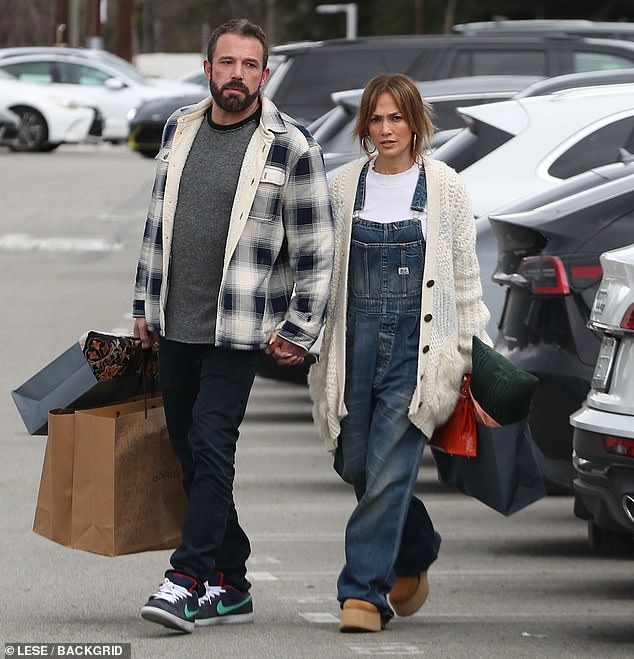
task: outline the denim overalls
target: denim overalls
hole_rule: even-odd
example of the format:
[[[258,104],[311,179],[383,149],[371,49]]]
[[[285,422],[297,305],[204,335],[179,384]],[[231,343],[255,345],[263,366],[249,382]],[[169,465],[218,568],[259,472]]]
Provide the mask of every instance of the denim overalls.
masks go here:
[[[348,416],[343,419],[334,467],[342,478],[353,485],[358,502],[346,528],[346,563],[338,579],[338,598],[341,603],[351,597],[376,604],[385,620],[394,615],[385,598],[397,576],[413,576],[426,569],[436,559],[440,541],[424,506],[413,494],[426,438],[408,419],[408,410],[416,384],[425,243],[418,215],[426,206],[426,179],[422,166],[412,201],[413,218],[384,224],[359,218],[365,197],[367,163],[359,177],[353,217],[348,287],[345,400]]]

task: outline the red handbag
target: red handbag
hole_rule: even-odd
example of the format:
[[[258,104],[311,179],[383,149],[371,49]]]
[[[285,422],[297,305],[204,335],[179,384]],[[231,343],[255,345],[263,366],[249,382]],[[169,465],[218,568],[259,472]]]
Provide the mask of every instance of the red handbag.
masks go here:
[[[477,435],[476,416],[473,402],[470,391],[471,374],[464,374],[461,386],[458,401],[454,410],[449,418],[443,425],[436,428],[429,442],[430,446],[449,454],[473,457],[477,456]]]

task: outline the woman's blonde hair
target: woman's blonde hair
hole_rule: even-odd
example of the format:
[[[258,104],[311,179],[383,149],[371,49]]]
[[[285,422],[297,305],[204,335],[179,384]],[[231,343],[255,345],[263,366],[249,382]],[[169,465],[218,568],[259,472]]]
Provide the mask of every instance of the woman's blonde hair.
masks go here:
[[[435,128],[433,122],[433,111],[431,105],[424,100],[414,82],[407,75],[383,73],[375,76],[367,84],[363,92],[360,106],[353,134],[359,141],[364,152],[370,157],[375,150],[369,135],[369,127],[370,119],[375,109],[379,95],[384,92],[389,92],[393,97],[400,111],[413,132],[411,148],[412,159],[416,162],[421,162],[424,151],[430,146]]]

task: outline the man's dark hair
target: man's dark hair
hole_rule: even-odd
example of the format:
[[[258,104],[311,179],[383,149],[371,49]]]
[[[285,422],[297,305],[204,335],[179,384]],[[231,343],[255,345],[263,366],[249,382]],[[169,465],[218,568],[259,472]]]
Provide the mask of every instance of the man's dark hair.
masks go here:
[[[208,42],[207,49],[207,59],[211,62],[218,39],[221,35],[230,33],[248,37],[256,38],[262,44],[263,52],[263,70],[266,68],[268,60],[268,46],[265,34],[261,27],[251,22],[244,18],[232,19],[217,27],[211,35]]]

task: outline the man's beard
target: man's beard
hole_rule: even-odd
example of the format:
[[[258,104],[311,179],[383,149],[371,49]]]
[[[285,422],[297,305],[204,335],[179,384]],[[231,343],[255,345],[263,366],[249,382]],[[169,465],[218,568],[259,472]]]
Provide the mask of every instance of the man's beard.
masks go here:
[[[248,87],[242,83],[237,81],[228,82],[220,88],[210,80],[209,85],[211,94],[216,104],[223,110],[229,112],[240,112],[244,110],[252,104],[259,94],[259,89],[250,94]],[[228,96],[224,95],[225,90],[232,90],[230,89],[240,90],[244,95],[244,97],[233,95]]]

